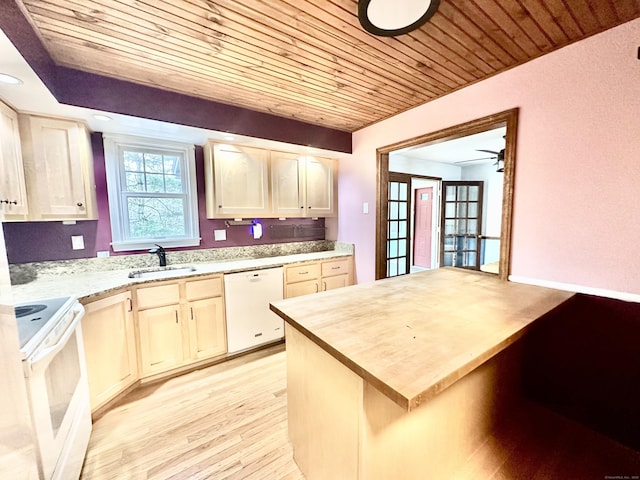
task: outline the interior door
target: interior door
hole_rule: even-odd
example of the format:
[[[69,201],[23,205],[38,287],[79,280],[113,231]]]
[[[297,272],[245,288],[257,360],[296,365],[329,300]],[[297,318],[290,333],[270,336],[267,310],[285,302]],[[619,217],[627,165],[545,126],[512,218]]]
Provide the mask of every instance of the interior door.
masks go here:
[[[433,187],[420,188],[415,190],[415,211],[413,264],[420,267],[431,268],[432,230],[433,194]]]
[[[443,181],[441,232],[441,265],[480,270],[480,236],[482,229],[483,181]]]
[[[386,266],[386,277],[391,277],[410,273],[410,263],[409,254],[410,250],[409,225],[409,219],[408,215],[411,210],[411,201],[410,188],[411,176],[406,174],[396,173],[389,173],[388,196],[387,202],[388,202]]]

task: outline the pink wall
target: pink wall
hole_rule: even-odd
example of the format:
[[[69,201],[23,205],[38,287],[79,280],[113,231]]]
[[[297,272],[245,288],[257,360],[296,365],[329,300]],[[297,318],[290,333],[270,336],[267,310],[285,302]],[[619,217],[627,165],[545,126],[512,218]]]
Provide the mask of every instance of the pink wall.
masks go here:
[[[640,178],[640,62],[637,58],[640,24],[638,19],[555,52],[359,131],[353,135],[353,154],[340,160],[339,240],[355,244],[358,282],[374,280],[376,168],[376,148],[515,107],[520,107],[518,135],[512,254],[512,275],[533,280],[564,283],[619,292],[640,293],[640,257],[634,250],[640,239],[640,219],[635,207]],[[362,214],[362,202],[369,202],[370,214]]]

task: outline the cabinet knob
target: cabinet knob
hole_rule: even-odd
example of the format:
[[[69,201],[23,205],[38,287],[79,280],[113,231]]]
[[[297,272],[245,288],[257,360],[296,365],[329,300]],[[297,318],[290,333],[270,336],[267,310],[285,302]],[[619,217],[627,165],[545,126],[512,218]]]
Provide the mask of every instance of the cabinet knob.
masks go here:
[[[311,207],[313,206],[308,206],[309,209],[313,208]]]
[[[83,203],[82,202],[78,202],[76,205],[79,207],[83,207]]]
[[[218,205],[218,208],[222,208],[222,205]]]
[[[302,209],[304,209],[304,206],[299,207]]]

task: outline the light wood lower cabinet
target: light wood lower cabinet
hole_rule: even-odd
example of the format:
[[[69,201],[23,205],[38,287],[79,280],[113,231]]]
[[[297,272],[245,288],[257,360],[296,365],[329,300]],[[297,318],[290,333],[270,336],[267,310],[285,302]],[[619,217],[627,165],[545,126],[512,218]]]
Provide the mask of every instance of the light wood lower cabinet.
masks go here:
[[[226,354],[226,335],[222,291],[222,275],[201,279],[183,280],[136,287],[136,308],[138,316],[141,378],[164,372],[202,360]]]
[[[284,270],[285,286],[284,290],[285,298],[289,298],[345,287],[353,284],[353,257],[349,256],[341,258],[328,260],[298,263],[289,265],[285,265]]]
[[[115,397],[138,380],[135,332],[130,292],[123,292],[84,305],[85,309],[85,315],[82,320],[82,327],[89,384],[91,408],[94,411]]]

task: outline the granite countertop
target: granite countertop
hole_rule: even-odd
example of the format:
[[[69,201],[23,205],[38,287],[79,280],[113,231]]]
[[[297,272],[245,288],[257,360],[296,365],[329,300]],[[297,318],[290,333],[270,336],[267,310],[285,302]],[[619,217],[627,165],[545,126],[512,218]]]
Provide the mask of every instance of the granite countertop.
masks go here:
[[[450,386],[523,336],[530,324],[571,297],[573,293],[502,281],[493,275],[450,268],[443,268],[319,293],[310,298],[306,296],[273,302],[270,308],[320,347],[409,412]]]
[[[161,279],[142,279],[128,278],[129,273],[137,268],[132,268],[116,270],[63,273],[56,273],[41,275],[32,282],[21,285],[12,286],[14,302],[19,303],[40,299],[71,295],[76,295],[84,304],[99,295],[129,287],[128,286],[165,280],[200,276],[217,273],[230,273],[256,269],[276,267],[291,263],[335,258],[352,255],[350,251],[338,250],[331,250],[318,252],[293,254],[261,258],[247,258],[220,260],[214,262],[200,263],[188,263],[196,269],[189,273],[180,272]],[[173,269],[181,265],[170,264],[167,269]]]

